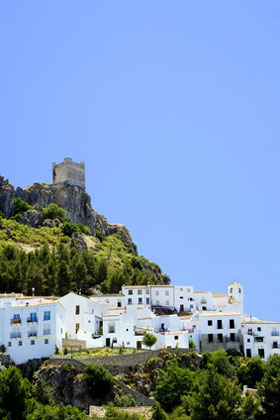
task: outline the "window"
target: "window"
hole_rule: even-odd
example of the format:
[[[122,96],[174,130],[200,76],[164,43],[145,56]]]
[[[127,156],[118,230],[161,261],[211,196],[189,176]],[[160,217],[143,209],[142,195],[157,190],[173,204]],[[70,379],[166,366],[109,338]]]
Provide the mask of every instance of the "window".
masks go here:
[[[37,319],[37,314],[35,313],[30,313],[30,315],[28,319],[27,318],[27,322],[35,322],[39,321]]]
[[[180,299],[183,299],[183,296],[180,296]]]
[[[239,293],[241,293],[241,288],[239,288]]]
[[[159,291],[157,289],[155,294],[157,295],[155,296],[159,296]]]
[[[233,288],[230,288],[230,293],[233,293]]]
[[[156,305],[159,305],[159,300],[156,300]]]
[[[208,320],[208,326],[212,326],[213,324],[212,320]]]
[[[117,303],[117,307],[121,307],[121,301],[118,301]]]
[[[252,335],[253,334],[252,329],[248,329],[248,335]]]
[[[169,306],[169,300],[166,300],[166,305]]]
[[[246,357],[251,358],[251,349],[246,349]]]
[[[35,340],[31,340],[30,343],[31,345],[35,345]]]
[[[50,324],[45,324],[43,330],[43,335],[50,335],[50,331],[51,329]]]
[[[202,306],[202,310],[205,311],[207,310],[207,307],[206,306]]]
[[[176,336],[178,335],[174,336],[174,340],[178,340],[178,336]]]
[[[194,306],[191,304],[190,307],[192,310]]]
[[[278,348],[278,344],[276,340],[275,342],[274,340],[272,348],[273,347],[274,348]]]
[[[213,334],[208,334],[208,342],[211,343],[213,342]]]
[[[77,334],[80,328],[80,324],[78,323],[76,323],[75,326],[75,333]]]
[[[126,345],[130,345],[130,344],[129,340],[127,343],[126,341]]]
[[[251,342],[250,338],[248,338],[247,341],[249,344]]]
[[[75,314],[78,315],[80,314],[80,306],[78,305],[76,305],[75,310]]]
[[[169,290],[165,290],[165,295],[168,296],[169,296]]]
[[[141,296],[139,299],[138,297],[138,304],[143,304],[143,300]]]
[[[265,356],[264,349],[258,349],[258,355],[262,358],[266,357]]]
[[[257,327],[257,331],[261,332],[259,331],[261,331],[261,327]]]
[[[117,338],[113,338],[112,341],[113,345],[115,343],[117,343]]]
[[[235,342],[235,333],[230,333],[230,341]]]
[[[229,327],[230,329],[234,329],[235,327],[235,323],[234,319],[230,319],[229,323]]]
[[[142,289],[138,289],[138,295],[142,295]]]
[[[115,333],[115,326],[112,324],[108,326],[108,329],[109,333]]]
[[[148,298],[146,298],[146,304],[149,305],[150,301],[150,299]]]
[[[8,347],[11,347],[11,342],[8,342]]]
[[[18,346],[22,346],[22,341],[18,341]]]
[[[218,341],[219,343],[223,343],[223,334],[218,334]]]
[[[187,292],[190,293],[190,288],[187,288]]]
[[[217,329],[222,329],[223,328],[222,325],[222,320],[217,320]]]
[[[44,318],[43,319],[44,321],[52,319],[51,318],[51,312],[49,311],[45,311],[44,314]]]
[[[128,295],[133,295],[133,290],[128,290]]]
[[[132,303],[132,298],[128,298],[128,305],[131,305]]]
[[[44,341],[44,344],[48,344],[49,342],[48,338],[47,340],[46,338]]]

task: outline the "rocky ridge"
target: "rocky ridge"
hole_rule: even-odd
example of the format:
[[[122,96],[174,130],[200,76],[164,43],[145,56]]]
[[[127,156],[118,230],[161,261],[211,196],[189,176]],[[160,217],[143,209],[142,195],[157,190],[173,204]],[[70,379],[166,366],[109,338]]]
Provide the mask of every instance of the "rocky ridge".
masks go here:
[[[112,224],[108,223],[106,217],[94,210],[91,204],[91,198],[83,188],[65,183],[61,184],[54,184],[36,183],[24,189],[20,187],[15,188],[9,181],[0,175],[0,211],[4,213],[6,217],[11,217],[13,212],[13,200],[18,197],[34,207],[34,210],[29,210],[19,217],[18,221],[23,224],[27,224],[32,227],[37,227],[41,226],[54,227],[48,225],[49,222],[44,220],[43,208],[46,208],[50,203],[54,203],[65,210],[74,223],[81,223],[89,228],[94,236],[98,230],[103,236],[108,236],[117,232],[125,243],[130,244],[131,240],[130,234],[128,230],[124,225]]]

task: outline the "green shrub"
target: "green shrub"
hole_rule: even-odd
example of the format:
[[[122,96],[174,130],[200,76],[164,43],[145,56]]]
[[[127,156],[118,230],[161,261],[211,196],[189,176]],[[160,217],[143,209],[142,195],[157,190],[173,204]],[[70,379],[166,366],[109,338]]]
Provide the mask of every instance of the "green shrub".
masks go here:
[[[77,228],[79,232],[84,234],[87,235],[91,235],[91,232],[89,227],[82,224],[83,223],[78,223],[77,226]]]
[[[66,355],[68,354],[68,349],[66,346],[63,350],[63,354]]]
[[[119,407],[132,407],[136,406],[136,403],[132,395],[125,395],[119,396],[118,393],[115,397],[113,402],[114,406]]]
[[[103,242],[104,238],[104,234],[100,231],[99,230],[95,230],[95,236],[98,237],[96,238],[100,240],[100,242]]]
[[[78,232],[78,229],[76,225],[71,221],[68,221],[64,222],[61,229],[64,235],[70,237],[74,234]]]
[[[23,213],[28,210],[33,209],[33,207],[23,200],[18,197],[13,200],[13,216],[15,216],[21,213]]]
[[[45,214],[46,218],[51,219],[58,219],[63,222],[65,218],[66,212],[66,211],[57,205],[53,203],[52,203],[48,205],[48,207],[43,209]]]
[[[190,337],[189,340],[189,348],[192,349],[196,349],[196,345],[192,339]]]
[[[152,346],[156,343],[157,339],[154,335],[149,333],[145,333],[142,341],[143,344],[151,349]]]
[[[88,364],[84,371],[84,376],[86,380],[88,387],[90,393],[94,398],[103,397],[107,394],[112,390],[114,384],[114,380],[110,373],[101,365],[94,365]]]

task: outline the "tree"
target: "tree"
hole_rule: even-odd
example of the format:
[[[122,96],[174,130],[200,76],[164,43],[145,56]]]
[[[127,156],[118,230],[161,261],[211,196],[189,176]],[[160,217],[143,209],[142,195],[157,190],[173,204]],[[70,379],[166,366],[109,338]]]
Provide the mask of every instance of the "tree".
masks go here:
[[[196,345],[194,341],[193,342],[192,338],[189,338],[189,348],[192,349],[196,349]]]
[[[71,237],[74,234],[78,232],[78,228],[77,227],[72,221],[65,221],[62,226],[62,228],[61,228],[64,235],[67,236]]]
[[[216,368],[212,365],[209,364],[207,370],[203,371],[199,373],[192,393],[183,399],[183,403],[185,407],[187,414],[189,414],[191,420],[242,420],[241,403],[241,390],[234,381],[231,381],[226,377],[218,373]]]
[[[85,412],[81,412],[76,408],[75,408],[70,405],[65,406],[61,405],[57,406],[44,405],[38,404],[33,413],[27,416],[27,420],[89,420],[89,418]]]
[[[149,333],[145,333],[143,338],[142,342],[145,346],[150,348],[150,350],[152,346],[156,343],[157,339],[154,335]]]
[[[154,395],[157,400],[161,405],[165,411],[170,412],[175,408],[180,405],[181,401],[181,395],[187,395],[192,390],[193,386],[193,374],[190,370],[185,368],[183,369],[178,366],[178,362],[176,360],[172,360],[167,363],[165,371],[161,370],[158,377],[157,384]]]
[[[101,365],[94,365],[88,364],[84,371],[84,376],[86,380],[88,387],[89,391],[94,398],[98,398],[103,397],[107,394],[112,390],[114,384],[114,380],[110,373]]]
[[[33,207],[26,202],[20,198],[18,197],[13,200],[13,216],[15,216],[20,213],[22,213],[33,208]]]
[[[49,219],[59,219],[62,223],[65,218],[66,212],[66,211],[57,205],[53,203],[51,203],[47,206],[49,207],[43,209],[44,211],[45,217]]]
[[[242,385],[246,385],[250,388],[254,388],[256,387],[256,383],[260,381],[263,377],[265,368],[265,364],[264,363],[259,356],[250,359],[246,362],[245,360],[238,368],[237,371],[237,376],[239,381]]]
[[[28,404],[28,400],[32,399],[32,387],[27,379],[23,379],[21,374],[19,370],[15,367],[11,367],[3,370],[0,374],[0,418],[4,420],[25,420]]]
[[[156,403],[156,404],[153,411],[152,415],[152,419],[150,420],[167,420],[167,416],[163,409],[161,407],[159,403]]]
[[[275,354],[270,356],[266,364],[265,368],[264,375],[261,381],[258,385],[258,395],[260,396],[263,413],[263,419],[275,420],[279,419],[280,407],[280,355]]]

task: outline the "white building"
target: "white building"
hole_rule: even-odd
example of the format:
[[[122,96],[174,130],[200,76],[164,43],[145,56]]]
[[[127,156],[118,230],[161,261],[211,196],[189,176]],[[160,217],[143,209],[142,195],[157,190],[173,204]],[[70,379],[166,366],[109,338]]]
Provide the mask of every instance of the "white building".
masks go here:
[[[36,298],[21,298],[18,300],[12,298],[9,302],[7,298],[2,298],[0,305],[0,315],[1,335],[0,344],[5,346],[7,352],[15,363],[18,364],[26,362],[30,359],[48,357],[55,352],[55,346],[61,347],[64,334],[65,316],[65,309],[61,303],[54,299]]]
[[[266,361],[270,354],[280,354],[280,322],[272,322],[259,320],[255,318],[250,318],[242,321],[242,327],[243,349],[245,357],[250,357],[259,356]]]
[[[65,308],[66,313],[65,322],[65,333],[64,338],[73,340],[82,340],[86,342],[86,347],[90,348],[100,346],[102,340],[97,340],[96,337],[99,333],[102,322],[102,316],[100,312],[100,308],[98,304],[89,298],[73,293],[68,293],[68,294],[60,298],[59,301]]]

